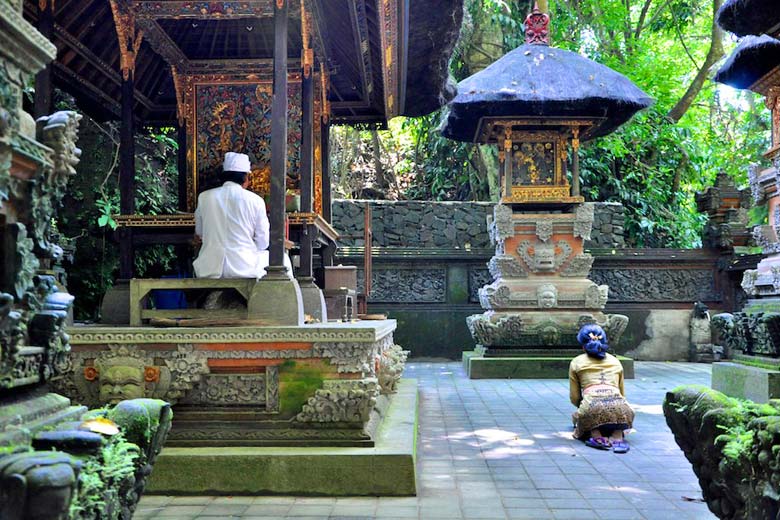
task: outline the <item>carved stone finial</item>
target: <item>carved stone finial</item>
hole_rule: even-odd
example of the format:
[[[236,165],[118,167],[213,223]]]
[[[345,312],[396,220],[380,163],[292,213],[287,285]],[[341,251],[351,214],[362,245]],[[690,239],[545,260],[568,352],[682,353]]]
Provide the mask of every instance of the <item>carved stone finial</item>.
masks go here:
[[[524,22],[525,28],[525,36],[526,44],[541,45],[549,45],[549,26],[550,18],[547,14],[542,12],[536,2],[533,9]]]

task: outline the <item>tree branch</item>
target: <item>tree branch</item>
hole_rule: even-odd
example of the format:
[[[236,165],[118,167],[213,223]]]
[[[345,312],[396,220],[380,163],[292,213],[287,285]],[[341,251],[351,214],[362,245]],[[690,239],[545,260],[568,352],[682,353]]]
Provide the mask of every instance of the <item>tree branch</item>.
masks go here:
[[[723,35],[723,31],[716,22],[715,15],[722,4],[723,0],[713,0],[713,17],[710,48],[704,62],[683,96],[678,101],[672,109],[668,112],[667,116],[675,123],[681,119],[690,107],[701,90],[707,77],[710,68],[724,55],[724,51],[722,43]]]
[[[652,4],[653,0],[646,0],[643,6],[639,17],[634,35],[634,40],[639,40],[641,33],[644,28],[644,23],[649,10]]]

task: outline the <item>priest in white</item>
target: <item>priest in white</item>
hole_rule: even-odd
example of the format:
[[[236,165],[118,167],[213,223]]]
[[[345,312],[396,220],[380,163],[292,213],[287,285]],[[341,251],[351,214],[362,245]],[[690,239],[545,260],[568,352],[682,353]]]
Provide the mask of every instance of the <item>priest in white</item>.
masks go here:
[[[193,264],[196,278],[262,278],[269,263],[269,224],[263,199],[247,189],[248,183],[247,175],[251,169],[248,155],[229,151],[225,156],[221,176],[223,186],[202,192],[199,196],[195,216],[195,234],[203,240],[200,252]],[[286,253],[285,263],[289,275],[292,270]]]

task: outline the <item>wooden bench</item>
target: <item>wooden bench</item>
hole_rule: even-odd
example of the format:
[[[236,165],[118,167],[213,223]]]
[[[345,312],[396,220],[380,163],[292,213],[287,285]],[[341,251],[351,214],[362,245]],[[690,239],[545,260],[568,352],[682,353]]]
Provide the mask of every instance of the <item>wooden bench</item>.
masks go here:
[[[248,302],[252,290],[257,282],[254,278],[223,278],[219,279],[199,278],[166,278],[164,279],[131,279],[130,284],[130,326],[141,326],[144,320],[155,318],[180,318],[247,319],[247,313],[245,309],[226,309],[214,310],[193,308],[179,309],[145,309],[151,290],[178,290],[182,291],[197,290],[217,290],[234,289]]]

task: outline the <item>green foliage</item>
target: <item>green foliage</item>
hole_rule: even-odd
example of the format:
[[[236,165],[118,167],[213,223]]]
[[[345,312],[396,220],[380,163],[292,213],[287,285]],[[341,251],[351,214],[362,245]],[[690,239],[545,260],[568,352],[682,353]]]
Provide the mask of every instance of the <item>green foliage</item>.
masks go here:
[[[711,48],[713,2],[682,0],[639,2],[635,0],[582,0],[551,3],[552,45],[582,54],[627,76],[656,100],[655,106],[637,116],[613,134],[586,144],[581,150],[582,190],[587,200],[622,202],[626,208],[626,245],[644,247],[694,247],[700,245],[700,234],[705,217],[697,212],[693,194],[712,184],[718,171],[725,171],[744,187],[748,164],[759,161],[768,144],[769,113],[752,93],[736,91],[707,80],[679,122],[672,121],[668,116],[684,95]],[[497,169],[496,150],[443,139],[435,130],[441,119],[440,112],[425,117],[405,120],[391,129],[392,139],[380,133],[389,150],[397,145],[404,160],[395,171],[400,180],[399,198],[430,200],[497,200]],[[502,0],[466,0],[466,16],[449,69],[457,81],[473,74],[524,42],[522,23],[531,3]],[[334,163],[334,176],[338,176],[350,163]],[[735,45],[728,37],[723,43],[726,54]],[[763,219],[762,210],[756,210],[753,221]]]
[[[113,508],[113,516],[109,518],[103,515],[106,507],[106,499],[112,502],[116,500],[115,490],[129,488],[128,484],[132,485],[135,468],[134,462],[139,456],[139,449],[135,444],[127,443],[121,433],[109,438],[97,456],[86,458],[79,476],[77,495],[71,503],[69,517],[74,520],[83,519],[105,518],[112,520],[119,518],[120,508]]]
[[[71,178],[59,213],[57,225],[60,232],[76,246],[75,258],[67,267],[69,291],[79,296],[75,302],[75,317],[80,320],[97,320],[102,297],[117,276],[119,262],[118,249],[113,234],[117,224],[113,216],[119,213],[118,162],[118,127],[116,123],[97,123],[85,117],[81,122],[78,143],[82,151],[81,161],[77,167],[78,174]],[[136,212],[144,214],[174,213],[177,208],[177,147],[171,129],[156,130],[147,128],[139,132],[136,141]],[[136,257],[135,269],[138,276],[160,276],[172,270],[175,258],[172,247],[156,245],[140,250]],[[73,102],[66,99],[59,103],[58,109],[74,108]]]

